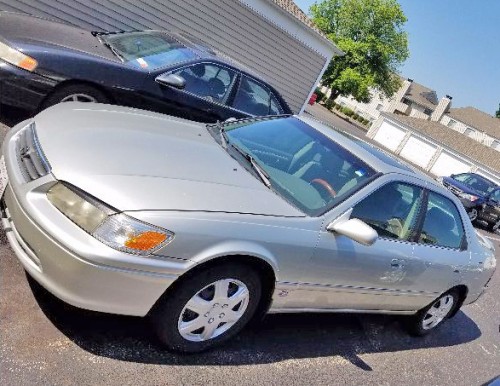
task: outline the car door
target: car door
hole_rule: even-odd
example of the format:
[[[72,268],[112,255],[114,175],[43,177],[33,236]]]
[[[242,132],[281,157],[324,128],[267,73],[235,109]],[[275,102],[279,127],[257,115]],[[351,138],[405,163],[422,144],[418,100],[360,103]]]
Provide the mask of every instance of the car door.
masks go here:
[[[425,269],[416,278],[422,291],[433,293],[437,296],[446,291],[461,281],[461,272],[466,269],[470,261],[470,253],[467,249],[467,236],[464,229],[462,216],[453,201],[437,192],[430,190],[426,193],[427,198],[424,209],[425,214],[422,219],[421,229],[417,237],[418,242],[414,249],[414,258],[425,265]]]
[[[217,63],[207,62],[201,62],[176,68],[160,75],[164,75],[173,74],[181,76],[185,81],[185,87],[181,89],[166,85],[160,84],[156,81],[157,86],[155,86],[160,97],[156,104],[155,110],[197,121],[204,122],[210,122],[223,121],[231,117],[238,118],[246,116],[245,114],[235,114],[226,104],[239,74],[234,70]]]
[[[379,236],[376,242],[369,246],[363,245],[347,237],[328,231],[327,227],[330,222],[335,220],[335,216],[327,215],[311,263],[311,270],[304,275],[303,290],[309,290],[309,307],[313,308],[412,311],[425,300],[419,299],[419,294],[415,291],[418,287],[413,279],[425,268],[422,263],[413,259],[414,237],[422,205],[424,186],[408,181],[393,181],[389,180],[354,202],[344,206],[344,213],[351,211],[350,218],[358,218],[377,230]]]

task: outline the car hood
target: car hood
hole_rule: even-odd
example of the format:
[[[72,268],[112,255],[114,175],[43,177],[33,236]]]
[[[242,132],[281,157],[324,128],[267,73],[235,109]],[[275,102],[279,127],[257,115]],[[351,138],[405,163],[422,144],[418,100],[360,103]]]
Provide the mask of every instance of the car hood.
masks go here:
[[[32,45],[46,47],[53,46],[65,49],[73,50],[119,62],[116,56],[108,49],[89,31],[83,29],[52,21],[23,14],[7,12],[0,12],[0,38],[4,40],[13,47],[26,51],[30,54]]]
[[[35,117],[36,130],[41,147],[51,166],[53,175],[58,179],[72,184],[119,210],[157,210],[210,211],[283,216],[303,216],[303,214],[268,188],[235,160],[219,145],[202,124],[173,117],[140,110],[108,105],[83,103],[63,103],[44,111]]]
[[[465,184],[450,177],[443,177],[444,182],[457,188],[461,191],[468,194],[472,194],[479,197],[484,198],[484,195],[476,190]]]

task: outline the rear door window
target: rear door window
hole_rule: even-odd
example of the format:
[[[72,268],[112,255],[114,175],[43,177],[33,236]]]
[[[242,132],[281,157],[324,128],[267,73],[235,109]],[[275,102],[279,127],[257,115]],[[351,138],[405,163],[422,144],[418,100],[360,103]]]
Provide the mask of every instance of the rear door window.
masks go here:
[[[357,218],[365,222],[376,230],[381,237],[400,240],[409,240],[414,233],[422,201],[423,189],[417,186],[402,182],[393,182],[385,185],[372,193],[354,207],[350,218]]]
[[[278,115],[282,114],[283,110],[276,97],[267,87],[244,75],[242,75],[240,85],[235,96],[232,107],[238,110],[257,116],[274,115]]]
[[[429,192],[427,209],[423,225],[419,239],[420,243],[430,245],[457,249],[461,247],[464,237],[464,230],[462,221],[458,210],[454,203],[449,199],[435,192]]]

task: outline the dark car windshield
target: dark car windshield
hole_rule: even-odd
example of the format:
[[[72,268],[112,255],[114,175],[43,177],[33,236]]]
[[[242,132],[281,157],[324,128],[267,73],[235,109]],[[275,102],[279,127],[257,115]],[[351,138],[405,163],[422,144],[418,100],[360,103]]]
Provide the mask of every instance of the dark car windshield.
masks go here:
[[[296,117],[276,117],[248,121],[236,122],[222,126],[230,149],[232,144],[251,157],[264,171],[272,189],[305,213],[312,216],[320,215],[365,184],[376,174],[374,170],[333,141]]]
[[[102,36],[101,39],[111,46],[126,62],[140,68],[153,69],[164,67],[180,62],[193,59],[197,57],[193,51],[180,43],[172,37],[164,33],[156,31],[146,31],[142,32],[136,32],[112,34]]]
[[[483,177],[479,175],[475,174],[463,173],[465,174],[460,174],[452,176],[452,178],[475,190],[483,195],[487,195],[491,193],[497,186],[496,184]]]

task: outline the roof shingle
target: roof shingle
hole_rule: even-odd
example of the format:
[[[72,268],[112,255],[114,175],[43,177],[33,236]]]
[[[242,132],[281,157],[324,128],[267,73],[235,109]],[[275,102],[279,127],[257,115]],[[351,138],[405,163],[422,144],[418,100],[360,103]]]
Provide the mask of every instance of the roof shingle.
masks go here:
[[[450,109],[448,115],[452,118],[483,132],[495,138],[500,139],[500,119],[494,117],[473,107],[467,106],[469,107],[458,108],[454,108]]]
[[[328,39],[328,37],[316,27],[312,20],[297,6],[293,0],[270,0],[285,11],[287,12],[307,26],[315,31],[324,38]]]
[[[412,82],[410,87],[408,91],[404,97],[415,103],[424,107],[434,110],[438,104],[438,100],[437,95],[435,91],[424,86],[416,82]]]
[[[445,146],[458,152],[499,173],[500,173],[500,152],[486,146],[476,141],[437,122],[390,113],[381,113],[387,117],[396,120],[409,128],[426,136]]]

